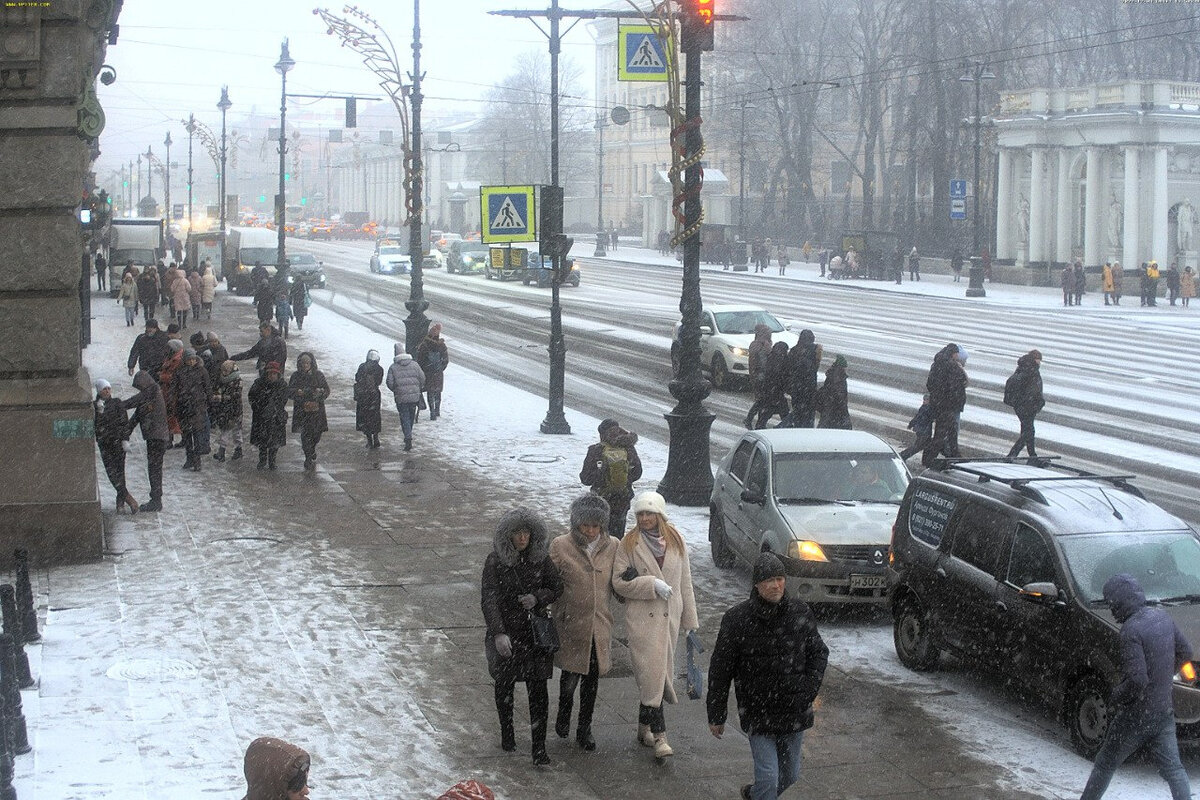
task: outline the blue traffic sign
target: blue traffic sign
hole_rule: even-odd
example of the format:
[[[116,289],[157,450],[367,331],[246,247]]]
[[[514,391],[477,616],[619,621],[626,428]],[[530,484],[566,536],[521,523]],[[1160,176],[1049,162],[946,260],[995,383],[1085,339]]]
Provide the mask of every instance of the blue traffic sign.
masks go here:
[[[489,186],[481,187],[482,238],[484,242],[493,243],[531,241],[536,239],[536,227],[534,197],[534,186]]]
[[[619,25],[618,38],[618,53],[617,64],[619,81],[664,82],[668,80],[668,63],[670,57],[664,40],[655,27],[648,25]]]
[[[968,182],[964,179],[951,179],[949,183],[949,198],[966,198]]]
[[[950,220],[965,220],[967,217],[966,206],[966,202],[965,198],[959,197],[950,197]]]

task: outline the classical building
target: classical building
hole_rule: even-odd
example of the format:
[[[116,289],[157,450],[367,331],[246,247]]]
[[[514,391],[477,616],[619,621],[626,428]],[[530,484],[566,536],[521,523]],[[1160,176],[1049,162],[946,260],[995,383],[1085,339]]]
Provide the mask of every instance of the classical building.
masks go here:
[[[1164,268],[1172,261],[1200,268],[1196,205],[1200,202],[1200,84],[1163,81],[1146,81],[1057,90],[1031,89],[1003,94],[996,125],[998,150],[996,258],[1022,264],[1048,267],[1080,258],[1087,268],[1118,260],[1127,269],[1154,258]]]
[[[96,470],[91,377],[82,365],[81,348],[86,343],[90,273],[80,215],[81,197],[95,184],[90,171],[105,118],[95,91],[107,44],[114,40],[122,0],[70,0],[46,3],[0,3],[0,213],[0,417],[0,564],[10,562],[15,547],[27,548],[35,561],[48,564],[100,558],[103,534]]]

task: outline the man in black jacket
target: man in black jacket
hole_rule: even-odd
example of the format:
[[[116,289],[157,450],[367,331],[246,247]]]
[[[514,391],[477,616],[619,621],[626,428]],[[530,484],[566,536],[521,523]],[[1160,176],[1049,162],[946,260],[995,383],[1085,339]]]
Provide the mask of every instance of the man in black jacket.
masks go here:
[[[260,340],[248,350],[229,356],[229,360],[237,361],[257,358],[256,365],[260,375],[265,377],[265,366],[270,363],[276,363],[281,366],[286,363],[287,353],[287,347],[282,337],[279,336],[276,328],[270,321],[260,323]]]
[[[152,318],[145,322],[145,332],[137,336],[131,348],[127,363],[129,376],[135,375],[135,366],[153,376],[158,376],[164,361],[169,357],[168,336],[159,329],[158,322]]]
[[[753,758],[755,783],[743,787],[740,796],[746,800],[774,800],[799,778],[802,733],[813,725],[813,703],[820,689],[829,654],[807,605],[786,595],[785,570],[780,558],[764,552],[754,566],[751,597],[730,609],[723,617],[710,664],[707,709],[710,732],[719,739],[724,733],[730,684],[734,684],[740,727],[748,735]]]
[[[959,457],[958,434],[959,417],[965,406],[967,378],[961,359],[961,350],[957,344],[951,343],[938,352],[934,359],[927,377],[926,387],[934,420],[934,435],[923,451],[922,465],[930,468],[940,454],[952,458]]]

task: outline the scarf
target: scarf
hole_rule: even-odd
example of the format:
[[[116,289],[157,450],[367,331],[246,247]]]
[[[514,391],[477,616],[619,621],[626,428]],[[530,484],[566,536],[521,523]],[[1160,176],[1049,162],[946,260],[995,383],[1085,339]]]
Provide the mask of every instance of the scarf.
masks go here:
[[[666,549],[666,541],[658,530],[651,533],[644,530],[639,530],[643,541],[646,543],[660,568],[663,566]]]

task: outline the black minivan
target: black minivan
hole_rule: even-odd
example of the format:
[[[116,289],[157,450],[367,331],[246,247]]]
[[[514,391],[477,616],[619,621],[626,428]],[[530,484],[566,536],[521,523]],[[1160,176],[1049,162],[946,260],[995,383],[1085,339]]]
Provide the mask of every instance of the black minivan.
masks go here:
[[[942,651],[1000,672],[1058,709],[1078,752],[1092,758],[1102,742],[1109,720],[1108,697],[1120,676],[1119,629],[1101,594],[1104,583],[1115,573],[1132,573],[1144,587],[1148,602],[1164,607],[1194,647],[1200,647],[1200,536],[1184,522],[1148,501],[1126,476],[1099,476],[1061,466],[1045,459],[943,462],[911,480],[893,529],[888,569],[897,656],[911,670],[934,668]],[[1177,674],[1174,691],[1175,715],[1185,733],[1200,721],[1200,685]]]

